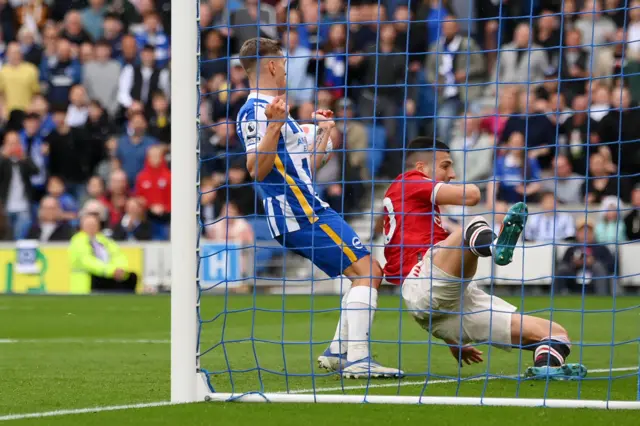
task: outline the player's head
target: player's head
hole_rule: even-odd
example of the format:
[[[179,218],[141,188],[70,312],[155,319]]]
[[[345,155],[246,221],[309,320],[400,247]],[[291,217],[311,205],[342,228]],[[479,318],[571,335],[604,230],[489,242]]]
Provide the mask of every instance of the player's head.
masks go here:
[[[448,145],[441,141],[428,137],[418,137],[410,142],[408,147],[407,160],[408,165],[423,173],[427,176],[438,181],[448,182],[456,178]]]
[[[244,42],[239,53],[240,61],[248,76],[252,86],[255,87],[269,89],[277,89],[283,93],[286,87],[286,58],[284,57],[282,47],[278,41],[260,37],[250,39]]]

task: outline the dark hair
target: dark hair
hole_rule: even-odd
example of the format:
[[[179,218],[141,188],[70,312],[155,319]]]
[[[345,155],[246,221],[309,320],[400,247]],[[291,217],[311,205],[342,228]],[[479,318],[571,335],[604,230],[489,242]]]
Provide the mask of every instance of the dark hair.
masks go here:
[[[282,52],[282,48],[279,41],[261,37],[257,38],[252,38],[244,42],[239,53],[239,57],[241,64],[247,73],[253,71],[259,59],[265,57],[280,55]]]
[[[95,46],[96,48],[102,46],[102,47],[106,47],[110,49],[112,48],[111,44],[105,39],[99,39],[95,44]]]
[[[407,148],[410,154],[414,151],[439,151],[450,152],[450,149],[448,145],[440,140],[429,137],[422,136],[414,139],[410,142]]]

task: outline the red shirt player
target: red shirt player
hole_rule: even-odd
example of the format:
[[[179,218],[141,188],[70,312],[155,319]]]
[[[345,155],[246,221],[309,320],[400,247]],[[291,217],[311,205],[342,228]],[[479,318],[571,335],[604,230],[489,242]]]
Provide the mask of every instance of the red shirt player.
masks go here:
[[[385,258],[387,262],[384,268],[384,274],[388,281],[397,285],[401,285],[404,279],[415,265],[421,260],[430,247],[442,241],[448,237],[449,233],[443,228],[438,205],[434,202],[437,194],[443,183],[435,181],[419,170],[411,170],[397,177],[386,191],[383,203],[385,211],[384,227],[385,241]]]

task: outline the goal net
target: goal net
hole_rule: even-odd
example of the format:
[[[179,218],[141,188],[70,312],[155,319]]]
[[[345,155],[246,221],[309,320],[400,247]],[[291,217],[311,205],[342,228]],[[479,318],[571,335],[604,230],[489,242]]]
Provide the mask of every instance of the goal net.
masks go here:
[[[197,399],[255,401],[364,402],[640,408],[639,342],[640,228],[640,126],[640,3],[619,1],[557,1],[427,0],[421,1],[313,0],[285,1],[253,0],[220,2],[203,0],[199,3],[197,100],[190,95],[173,101],[173,109],[188,108],[179,102],[196,102],[198,118],[197,266],[197,342],[186,341],[199,375]],[[237,117],[251,90],[239,51],[244,41],[257,36],[279,40],[286,58],[287,102],[291,117],[307,132],[314,133],[313,111],[326,108],[334,111],[333,155],[323,168],[308,175],[319,198],[346,220],[375,259],[384,265],[384,193],[394,178],[412,167],[405,164],[408,141],[422,134],[448,143],[458,183],[476,183],[483,197],[475,207],[444,207],[441,216],[445,229],[453,230],[482,214],[498,232],[508,207],[519,200],[529,204],[529,218],[510,265],[498,268],[490,259],[480,259],[474,281],[479,287],[516,305],[520,314],[551,319],[566,328],[573,342],[569,361],[588,366],[588,376],[577,380],[529,380],[523,374],[532,363],[532,352],[515,347],[507,352],[478,341],[485,362],[462,367],[451,355],[449,346],[417,325],[403,301],[400,287],[383,281],[369,343],[371,353],[379,363],[404,370],[404,378],[349,380],[318,367],[317,359],[331,342],[340,316],[342,295],[351,285],[346,277],[331,278],[294,250],[284,249],[273,237],[277,212],[261,198],[257,185],[247,171],[244,145],[236,127]],[[181,300],[192,284],[177,276],[173,297]],[[285,179],[283,191],[295,192],[294,184]],[[174,266],[177,251],[188,249],[181,244],[174,247]],[[313,233],[306,250],[315,250]],[[182,262],[192,263],[188,254],[182,252]],[[174,73],[183,73],[176,59]]]

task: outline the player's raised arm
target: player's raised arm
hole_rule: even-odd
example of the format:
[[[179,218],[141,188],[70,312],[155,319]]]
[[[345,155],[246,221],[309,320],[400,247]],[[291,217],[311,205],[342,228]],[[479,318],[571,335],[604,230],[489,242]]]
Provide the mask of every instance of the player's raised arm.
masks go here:
[[[323,167],[329,160],[331,158],[333,147],[330,143],[330,135],[332,130],[335,126],[335,122],[333,120],[333,112],[329,110],[319,110],[314,112],[313,117],[317,122],[317,130],[315,136],[315,148],[312,154],[312,170],[316,171]]]
[[[281,135],[281,128],[285,124],[288,114],[286,104],[283,96],[278,96],[269,104],[265,107],[264,112],[265,117],[268,121],[266,126],[258,120],[254,120],[241,124],[247,128],[243,129],[247,154],[247,168],[252,178],[258,181],[262,181],[270,172],[273,168],[277,152],[278,143]]]

